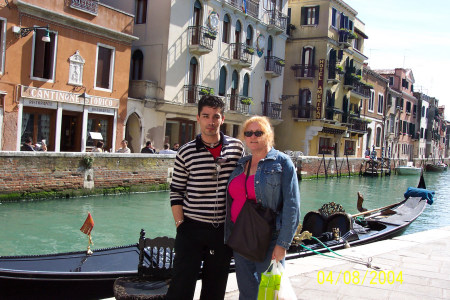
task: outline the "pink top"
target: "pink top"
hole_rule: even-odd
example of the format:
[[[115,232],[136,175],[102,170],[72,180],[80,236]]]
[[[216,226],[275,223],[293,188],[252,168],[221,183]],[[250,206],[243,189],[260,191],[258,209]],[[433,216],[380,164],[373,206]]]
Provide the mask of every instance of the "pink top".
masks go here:
[[[233,200],[231,207],[231,220],[234,224],[246,200],[244,183],[247,176],[243,173],[236,177],[230,182],[229,189],[229,193]],[[256,199],[254,183],[254,175],[249,175],[247,182],[247,187],[248,199],[252,200],[256,203]]]

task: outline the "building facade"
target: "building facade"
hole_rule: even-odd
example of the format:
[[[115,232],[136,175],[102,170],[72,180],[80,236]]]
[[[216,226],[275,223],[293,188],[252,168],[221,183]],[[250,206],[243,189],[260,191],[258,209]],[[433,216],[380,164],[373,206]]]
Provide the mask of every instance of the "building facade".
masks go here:
[[[126,134],[130,141],[134,152],[148,140],[152,140],[157,148],[162,148],[163,143],[185,143],[193,139],[198,130],[196,126],[197,102],[203,94],[219,95],[225,102],[227,107],[224,125],[222,131],[233,136],[237,135],[240,125],[251,113],[269,116],[274,126],[281,122],[281,105],[280,98],[282,91],[287,19],[287,0],[265,1],[240,0],[194,1],[122,1],[110,0],[105,3],[136,15],[134,34],[140,38],[133,44]]]
[[[136,39],[132,34],[133,26],[133,16],[108,7],[96,1],[62,1],[14,0],[0,4],[1,66],[0,70],[1,124],[1,150],[18,151],[26,138],[31,137],[34,143],[46,142],[48,151],[60,151],[83,152],[93,147],[96,140],[103,140],[107,149],[114,149],[124,136],[124,122],[127,110],[127,101],[129,62],[131,50],[131,42]]]
[[[392,149],[395,154],[394,158],[399,158],[411,160],[418,156],[418,144],[415,142],[419,140],[418,130],[415,128],[419,128],[418,119],[418,99],[413,95],[414,91],[414,82],[415,82],[412,70],[400,68],[395,69],[385,70],[375,70],[376,72],[389,80],[389,87],[401,95],[397,99],[396,108],[398,132],[399,132],[397,142],[387,146]]]
[[[276,144],[281,149],[300,150],[306,155],[334,155],[339,156],[348,155],[353,156],[362,155],[362,138],[367,130],[367,123],[361,116],[360,109],[363,100],[368,98],[369,86],[362,81],[362,70],[364,62],[367,58],[363,53],[365,40],[364,25],[356,16],[357,12],[343,1],[309,1],[289,1],[290,36],[286,45],[286,65],[290,68],[285,71],[283,97],[283,125],[276,129]]]

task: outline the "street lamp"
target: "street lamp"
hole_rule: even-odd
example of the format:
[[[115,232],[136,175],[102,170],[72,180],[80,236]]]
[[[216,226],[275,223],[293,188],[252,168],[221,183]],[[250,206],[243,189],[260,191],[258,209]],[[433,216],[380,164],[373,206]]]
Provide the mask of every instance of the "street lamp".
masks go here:
[[[12,30],[16,35],[20,35],[21,37],[25,37],[31,32],[35,31],[39,29],[46,30],[45,34],[42,38],[42,41],[45,42],[49,42],[51,41],[49,31],[49,26],[47,25],[48,26],[36,27],[28,27],[22,28],[18,26],[13,26]]]
[[[86,88],[85,91],[81,94],[78,96],[78,98],[83,99],[83,108],[85,105],[86,99],[88,99],[92,98],[92,96],[87,94],[86,92]]]

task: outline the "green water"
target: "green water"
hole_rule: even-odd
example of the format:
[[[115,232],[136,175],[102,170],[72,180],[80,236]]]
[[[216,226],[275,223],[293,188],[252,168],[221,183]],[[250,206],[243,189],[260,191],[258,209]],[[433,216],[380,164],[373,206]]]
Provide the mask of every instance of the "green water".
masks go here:
[[[26,201],[10,203],[0,203],[0,256],[9,255],[19,255],[52,253],[85,250],[87,245],[87,238],[79,229],[90,211],[96,223],[91,235],[94,242],[93,249],[136,243],[139,237],[140,228],[146,229],[148,236],[175,236],[175,228],[170,208],[168,191],[151,193],[113,196],[105,196],[37,201]],[[324,203],[332,201],[339,203],[350,213],[357,213],[356,204],[358,190],[365,196],[364,207],[370,209],[390,204],[402,200],[403,194],[408,186],[417,186],[418,176],[393,176],[384,178],[369,178],[361,177],[305,180],[300,183],[302,217],[308,211],[317,209]],[[406,234],[450,225],[450,219],[447,214],[447,204],[450,193],[450,172],[444,173],[425,174],[427,187],[436,191],[435,201],[408,229]]]

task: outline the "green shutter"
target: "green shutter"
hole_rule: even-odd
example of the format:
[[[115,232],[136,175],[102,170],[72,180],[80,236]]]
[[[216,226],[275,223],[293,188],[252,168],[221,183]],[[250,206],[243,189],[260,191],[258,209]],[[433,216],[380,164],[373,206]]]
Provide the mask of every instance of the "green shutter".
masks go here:
[[[307,14],[306,11],[306,7],[302,7],[301,10],[301,25],[306,25]]]
[[[318,25],[319,23],[319,12],[320,6],[316,6],[315,9],[315,25]]]

